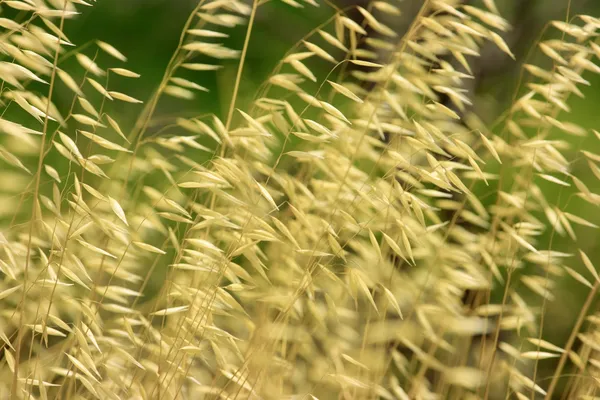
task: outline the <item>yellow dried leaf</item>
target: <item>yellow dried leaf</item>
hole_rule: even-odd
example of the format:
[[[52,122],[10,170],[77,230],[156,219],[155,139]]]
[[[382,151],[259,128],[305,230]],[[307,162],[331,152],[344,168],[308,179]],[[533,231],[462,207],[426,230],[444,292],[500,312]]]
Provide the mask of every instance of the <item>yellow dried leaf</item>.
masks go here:
[[[100,48],[113,57],[121,61],[125,62],[128,60],[127,59],[124,55],[111,45],[107,43],[101,41],[97,41],[97,44]]]
[[[135,104],[143,103],[143,101],[134,98],[125,94],[119,92],[113,91],[109,91],[108,93],[112,98],[131,103],[137,103]]]
[[[111,71],[117,74],[118,75],[125,77],[134,78],[139,78],[140,74],[134,72],[123,68],[110,68],[109,71]]]
[[[187,306],[180,306],[163,309],[149,314],[152,315],[165,316],[174,314],[186,311],[189,309],[189,306],[185,305]]]
[[[348,98],[358,103],[363,103],[363,100],[361,99],[355,94],[347,88],[337,83],[328,80],[328,83],[338,92]]]
[[[109,196],[108,197],[109,203],[112,209],[115,214],[124,224],[128,226],[129,225],[126,218],[124,211],[118,201],[113,198]]]
[[[593,264],[587,255],[581,250],[579,250],[580,254],[581,257],[585,266],[588,270],[599,283],[600,281],[600,277]]]

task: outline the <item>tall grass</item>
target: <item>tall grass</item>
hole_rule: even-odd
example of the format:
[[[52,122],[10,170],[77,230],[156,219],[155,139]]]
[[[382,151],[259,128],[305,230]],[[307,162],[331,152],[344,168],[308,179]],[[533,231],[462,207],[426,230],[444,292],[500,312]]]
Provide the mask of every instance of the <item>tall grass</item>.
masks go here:
[[[595,398],[598,389],[600,316],[592,308],[600,283],[598,271],[584,252],[569,254],[552,249],[560,237],[575,242],[595,226],[590,217],[572,211],[585,202],[600,206],[600,198],[573,171],[590,172],[600,179],[600,156],[576,145],[586,137],[600,135],[569,121],[569,97],[580,96],[588,73],[598,73],[600,19],[581,15],[550,23],[531,53],[545,56],[546,66],[524,65],[511,107],[492,125],[476,116],[464,85],[472,76],[470,64],[482,46],[491,41],[508,57],[514,57],[502,36],[510,27],[490,0],[478,8],[453,0],[426,0],[403,36],[383,23],[383,16],[401,13],[394,0],[374,1],[367,7],[339,8],[325,0],[332,17],[291,48],[244,110],[238,103],[256,17],[269,1],[201,0],[190,15],[162,79],[151,97],[142,101],[120,91],[119,85],[140,76],[127,68],[127,57],[107,42],[80,43],[64,34],[65,25],[92,4],[90,0],[2,0],[0,85],[1,207],[10,218],[0,221],[0,398],[29,399],[246,399],[474,399]],[[167,96],[188,100],[204,90],[203,78],[222,67],[224,60],[236,60],[236,71],[223,115],[176,116],[162,131],[151,130],[159,103]],[[558,302],[556,284],[574,278],[588,295],[565,344],[545,341],[545,316]],[[229,31],[241,26],[247,31],[241,49],[224,46]],[[301,12],[311,13],[314,0],[281,0]],[[140,113],[134,126],[120,126],[116,115]],[[576,270],[577,256],[587,269]],[[548,244],[539,239],[550,232]],[[358,10],[359,20],[347,17]]]

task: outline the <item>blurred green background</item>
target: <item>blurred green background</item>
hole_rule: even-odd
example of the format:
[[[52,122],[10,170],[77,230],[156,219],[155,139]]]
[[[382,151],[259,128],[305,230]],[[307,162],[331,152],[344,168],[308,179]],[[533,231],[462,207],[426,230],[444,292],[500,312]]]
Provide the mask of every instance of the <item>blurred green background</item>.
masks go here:
[[[138,81],[124,79],[118,84],[121,90],[139,99],[148,99],[160,81],[168,61],[177,45],[181,30],[188,16],[197,4],[196,0],[103,0],[66,25],[67,35],[81,45],[89,40],[98,39],[109,42],[129,57],[127,67],[143,75]],[[502,14],[514,27],[504,37],[518,59],[514,62],[490,45],[485,47],[475,65],[476,78],[471,89],[475,98],[475,111],[486,122],[494,121],[510,103],[523,59],[548,21],[578,14],[600,15],[600,1],[572,0],[495,0]],[[307,6],[303,9],[295,9],[277,0],[272,0],[259,9],[250,43],[237,105],[241,108],[250,103],[259,85],[264,81],[288,49],[332,14],[332,8],[322,2],[319,8]],[[155,114],[158,123],[150,129],[150,134],[170,122],[173,115],[196,115],[213,112],[225,119],[237,66],[236,62],[225,62],[226,68],[215,72],[191,73],[180,74],[210,89],[210,93],[199,93],[193,102],[163,96]],[[564,343],[587,291],[566,275],[556,295],[557,300],[548,306],[544,326],[544,337],[558,344]],[[593,84],[583,90],[586,99],[572,98],[572,113],[566,119],[588,128],[600,129],[600,78],[589,73],[584,76]],[[583,249],[596,265],[600,266],[600,245],[598,231],[589,228],[575,227],[579,242],[575,246],[569,238],[554,235],[551,249],[576,254],[578,248]],[[579,138],[563,135],[559,138],[572,142],[573,148],[566,157],[574,160],[572,172],[581,177],[592,191],[600,192],[600,182],[592,175],[577,149],[582,148],[600,153],[600,141],[592,134],[582,142]],[[568,211],[584,216],[600,226],[600,213],[598,208],[573,197],[573,188],[566,188],[559,193],[556,185],[540,183],[549,202],[563,206],[569,201]],[[396,19],[391,18],[386,22],[401,34],[422,3],[422,0],[405,0],[398,3],[404,14]],[[242,49],[246,26],[228,30],[230,37],[223,42],[232,48]],[[565,264],[588,276],[580,260],[577,256],[567,259]],[[138,115],[124,114],[119,116],[125,128],[131,127]],[[350,7],[354,4],[366,5],[361,1],[338,0],[336,5],[341,8]],[[549,231],[541,238],[539,248],[547,248],[552,236]],[[540,376],[544,376],[543,369],[552,367],[554,361],[542,361]],[[540,305],[540,301],[525,291],[524,296],[531,299],[532,304]],[[537,54],[528,62],[539,63],[544,59]]]
[[[190,13],[197,4],[197,0],[98,0],[93,8],[82,8],[83,14],[78,18],[67,22],[65,30],[68,37],[78,45],[97,39],[110,43],[130,58],[126,65],[100,63],[103,67],[122,66],[142,74],[139,80],[119,79],[118,90],[140,99],[148,100],[159,83],[169,60],[178,42],[181,30]],[[516,63],[490,46],[486,46],[475,66],[476,78],[471,89],[475,98],[475,111],[485,122],[490,122],[500,115],[510,102],[524,57],[547,22],[553,19],[565,20],[567,15],[587,14],[600,17],[600,0],[496,0],[498,7],[515,29],[504,36],[518,59]],[[271,0],[259,9],[248,51],[237,107],[242,108],[251,102],[258,87],[268,76],[288,49],[314,28],[332,15],[332,8],[322,2],[319,9],[308,5],[303,9],[295,9],[277,0]],[[149,135],[172,122],[174,116],[214,113],[225,119],[238,62],[225,62],[226,67],[216,72],[183,72],[176,75],[188,78],[209,89],[209,93],[199,93],[192,102],[164,96],[160,101],[155,114],[156,123],[149,129]],[[548,306],[544,326],[545,338],[560,345],[564,343],[587,291],[566,275],[554,302]],[[600,129],[600,77],[586,74],[592,85],[584,89],[585,99],[573,98],[571,103],[572,113],[566,119],[588,128]],[[566,158],[575,160],[572,165],[573,173],[581,177],[592,191],[600,192],[600,182],[592,174],[577,149],[582,148],[600,153],[600,141],[592,133],[583,141],[572,136],[560,136],[574,145]],[[600,268],[600,245],[598,231],[589,228],[575,227],[579,240],[576,247],[569,238],[553,235],[552,249],[576,254],[577,248],[583,249]],[[592,222],[600,225],[600,210],[579,199],[572,199],[573,188],[566,188],[559,193],[556,185],[540,183],[549,202],[563,206],[569,200],[568,211],[584,216]],[[406,0],[398,2],[404,14],[396,19],[391,18],[386,22],[401,34],[422,3],[422,0]],[[229,47],[241,50],[246,30],[245,26],[228,30],[230,37],[223,41]],[[132,107],[125,107],[126,113],[116,108],[111,115],[116,114],[124,130],[130,129],[138,116]],[[587,276],[579,257],[572,257],[564,263]],[[340,9],[363,3],[353,0],[338,0],[336,4]],[[539,248],[547,248],[551,235],[549,231],[540,241]],[[59,96],[57,102],[70,103],[72,96],[65,91],[63,99]],[[542,361],[540,365],[551,367],[552,361]],[[539,55],[530,60],[535,63],[543,59]],[[540,301],[531,297],[533,304],[539,305]],[[88,50],[86,54],[93,57],[93,50]]]

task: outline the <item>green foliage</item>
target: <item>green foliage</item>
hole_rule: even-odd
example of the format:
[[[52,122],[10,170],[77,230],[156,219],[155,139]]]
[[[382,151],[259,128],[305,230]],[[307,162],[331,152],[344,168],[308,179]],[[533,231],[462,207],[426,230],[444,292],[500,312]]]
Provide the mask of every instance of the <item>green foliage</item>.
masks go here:
[[[188,17],[176,45],[157,88],[146,98],[137,72],[127,69],[127,56],[107,42],[67,36],[68,28],[91,4],[83,0],[1,0],[0,204],[0,398],[95,398],[164,399],[187,398],[527,399],[561,393],[568,398],[594,398],[598,384],[598,322],[592,307],[600,282],[597,270],[583,250],[571,254],[556,247],[558,236],[577,245],[596,226],[590,216],[600,199],[588,177],[600,178],[600,156],[581,144],[600,139],[600,132],[577,125],[568,115],[592,73],[598,73],[600,20],[586,15],[551,23],[537,45],[540,67],[526,61],[510,108],[491,125],[478,116],[467,86],[475,56],[490,42],[507,57],[515,58],[502,36],[511,28],[490,0],[478,8],[452,0],[426,0],[402,36],[389,26],[390,17],[401,13],[392,0],[340,9],[326,1],[317,9],[313,0],[252,1],[200,0]],[[255,56],[249,43],[256,33],[256,18],[265,8],[278,13],[283,6],[324,20],[289,50],[259,88],[244,81],[246,62]],[[574,322],[565,343],[548,342],[548,318],[561,304],[558,286],[571,279],[587,297],[581,309],[571,311]],[[157,117],[161,104],[184,104],[200,97],[211,102],[191,116],[177,106]],[[222,71],[230,85],[214,86],[212,76]],[[154,51],[137,48],[134,55]]]

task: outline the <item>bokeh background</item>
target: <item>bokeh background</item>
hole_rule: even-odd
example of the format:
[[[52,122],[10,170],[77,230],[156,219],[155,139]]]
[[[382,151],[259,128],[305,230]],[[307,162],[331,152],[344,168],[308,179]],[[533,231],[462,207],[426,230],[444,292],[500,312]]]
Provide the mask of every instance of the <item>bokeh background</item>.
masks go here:
[[[197,4],[197,0],[98,0],[93,8],[83,10],[82,16],[66,23],[66,35],[80,45],[95,39],[103,40],[113,45],[129,57],[127,68],[142,74],[139,80],[124,80],[119,84],[122,91],[140,99],[148,99],[159,83],[169,60],[178,42],[181,30],[188,16]],[[482,120],[491,123],[509,106],[524,59],[546,24],[553,19],[564,20],[580,13],[600,17],[600,0],[495,0],[501,12],[513,26],[513,30],[504,36],[518,61],[513,61],[491,46],[486,47],[474,65],[475,78],[469,88],[474,98],[474,110]],[[315,8],[307,5],[304,9],[295,9],[278,0],[271,0],[259,9],[248,51],[240,93],[237,104],[242,109],[252,101],[257,89],[267,78],[287,50],[332,14],[333,9],[321,1],[321,7]],[[229,103],[237,66],[237,61],[232,61],[221,70],[200,75],[191,73],[186,77],[211,90],[207,93],[199,93],[193,101],[186,101],[170,97],[162,97],[148,133],[167,132],[175,116],[211,113],[224,117]],[[546,339],[560,345],[564,343],[587,292],[566,275],[556,292],[556,301],[548,306],[543,328]],[[572,113],[566,119],[588,128],[600,129],[600,77],[586,74],[592,85],[584,90],[585,99],[573,98],[571,102]],[[600,268],[600,238],[598,230],[577,227],[578,244],[574,245],[570,239],[548,232],[541,240],[539,248],[549,248],[575,254],[578,248],[583,249]],[[573,147],[567,157],[574,160],[572,169],[594,191],[600,192],[600,182],[592,174],[577,150],[582,148],[600,153],[600,140],[591,134],[584,140],[571,136],[560,138],[570,142]],[[557,185],[547,184],[545,188],[548,201],[563,207],[568,203],[567,211],[583,215],[593,223],[600,225],[600,209],[574,198],[570,187],[557,192]],[[404,0],[398,2],[404,14],[397,18],[390,18],[386,23],[401,34],[424,0]],[[246,27],[229,30],[230,37],[224,40],[228,47],[241,49]],[[126,113],[115,110],[122,127],[130,129],[138,116],[128,107]],[[574,255],[564,263],[586,275],[580,259]],[[353,5],[366,3],[354,0],[332,0],[337,7],[350,9]],[[496,187],[482,188],[481,196],[484,200],[490,198]],[[540,368],[550,369],[554,361],[540,361]],[[65,91],[63,100],[59,96],[56,101],[70,103],[71,95]],[[529,62],[536,64],[544,59],[534,53]],[[159,276],[154,284],[161,285]]]

